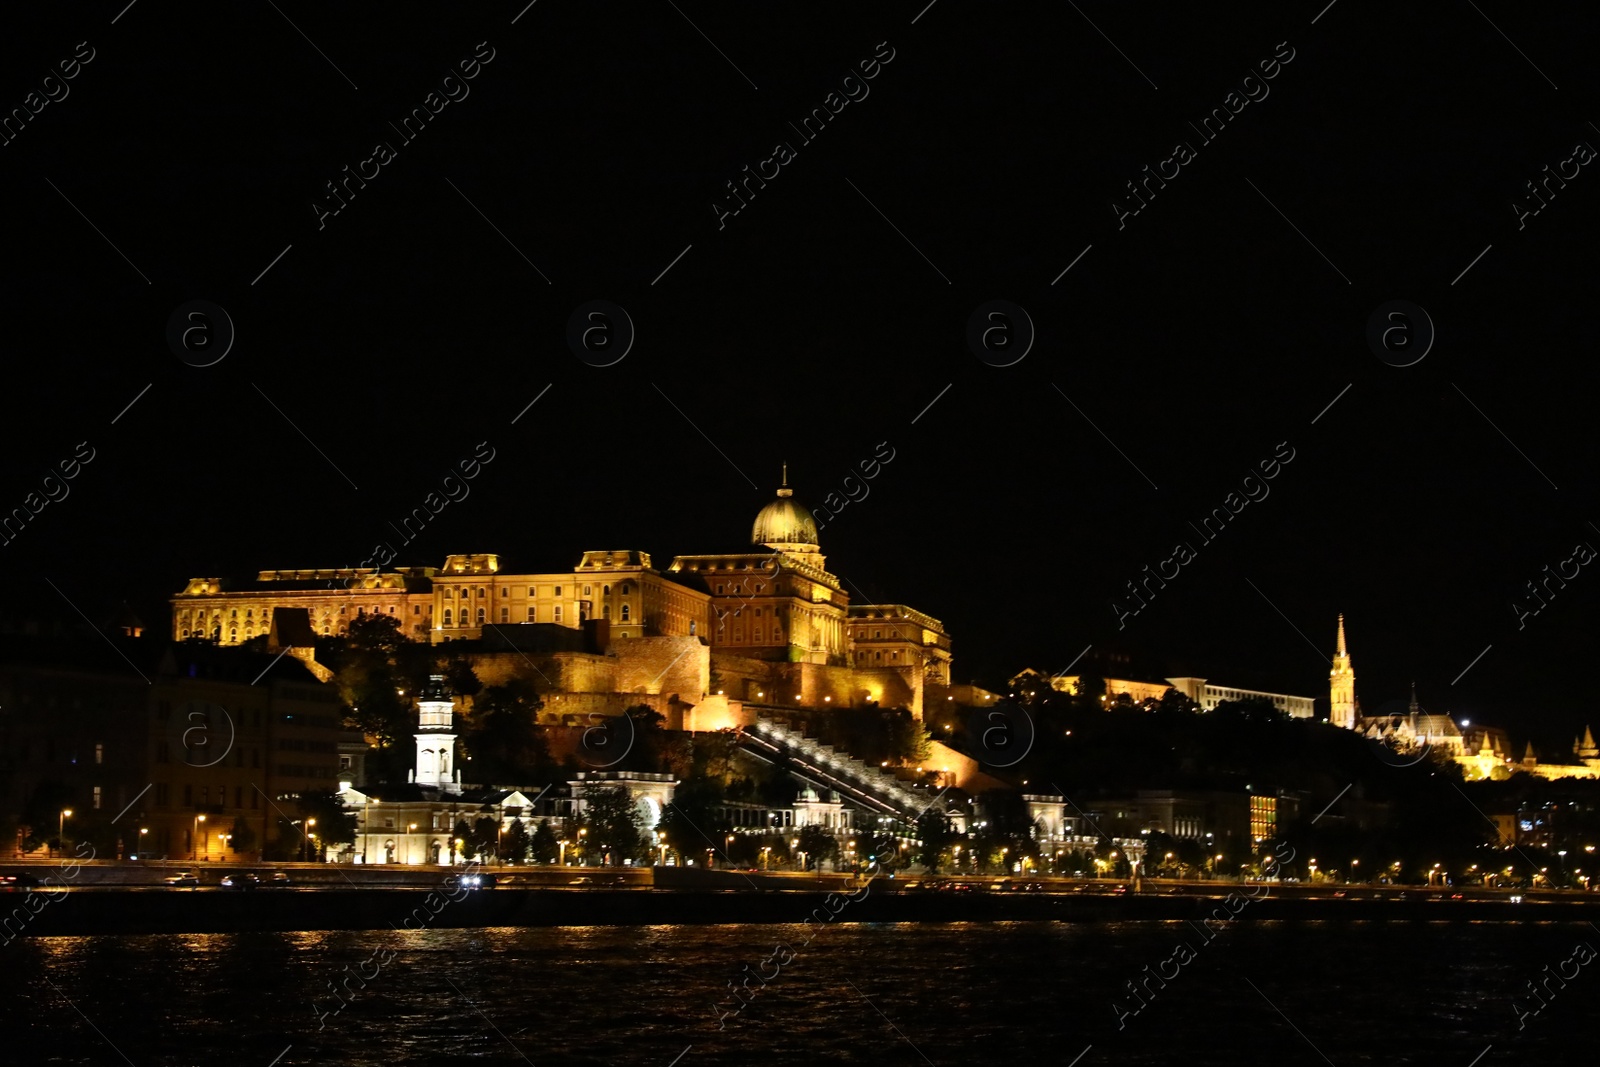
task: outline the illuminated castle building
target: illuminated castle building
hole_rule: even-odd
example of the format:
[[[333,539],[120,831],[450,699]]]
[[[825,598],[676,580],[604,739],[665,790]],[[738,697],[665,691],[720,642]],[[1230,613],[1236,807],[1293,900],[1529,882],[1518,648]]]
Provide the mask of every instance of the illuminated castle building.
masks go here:
[[[344,636],[353,620],[372,614],[391,616],[412,641],[478,643],[469,654],[489,685],[537,652],[547,716],[574,721],[591,712],[614,714],[633,703],[657,707],[672,725],[700,729],[739,722],[743,702],[806,707],[859,706],[906,707],[919,717],[926,700],[948,696],[952,644],[940,620],[902,604],[852,604],[839,578],[827,570],[813,514],[796,499],[784,472],[783,485],[755,518],[748,546],[729,552],[677,556],[663,571],[646,551],[587,550],[570,572],[507,572],[496,554],[450,555],[441,567],[266,570],[238,586],[216,577],[193,578],[172,600],[173,637],[234,645],[271,636],[275,610],[303,611],[313,636]]]

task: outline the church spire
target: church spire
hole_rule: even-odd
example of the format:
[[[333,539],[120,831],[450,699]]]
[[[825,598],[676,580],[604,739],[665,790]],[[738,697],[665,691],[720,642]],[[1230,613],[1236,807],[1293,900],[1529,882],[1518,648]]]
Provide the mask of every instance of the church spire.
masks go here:
[[[1337,652],[1333,659],[1330,674],[1330,721],[1333,726],[1349,729],[1357,729],[1359,725],[1359,714],[1354,687],[1354,673],[1347,647],[1342,613],[1338,620],[1337,641]]]
[[[1411,683],[1411,693],[1409,707],[1409,712],[1413,715],[1419,713],[1420,709],[1417,701],[1416,692],[1416,684],[1414,680]]]
[[[782,465],[782,480],[781,487],[787,488],[787,464],[785,461]]]

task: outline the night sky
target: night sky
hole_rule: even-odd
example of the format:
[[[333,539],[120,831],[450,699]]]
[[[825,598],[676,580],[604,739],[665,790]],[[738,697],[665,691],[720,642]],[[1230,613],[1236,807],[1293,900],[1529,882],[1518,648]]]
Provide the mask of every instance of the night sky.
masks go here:
[[[1324,698],[1337,613],[1344,612],[1364,708],[1402,697],[1415,678],[1423,706],[1559,739],[1591,720],[1592,613],[1600,587],[1587,565],[1520,627],[1512,599],[1600,533],[1589,477],[1596,463],[1592,299],[1600,179],[1587,164],[1518,229],[1525,185],[1599,140],[1589,4],[1531,11],[1493,0],[1408,7],[1346,0],[1263,6],[894,2],[867,5],[521,1],[464,5],[244,3],[193,9],[115,0],[10,18],[0,49],[0,108],[62,91],[3,146],[7,429],[0,508],[17,507],[87,440],[95,458],[8,545],[10,611],[102,611],[124,598],[163,629],[166,598],[192,576],[358,564],[387,539],[405,564],[439,565],[450,552],[496,552],[509,570],[570,568],[586,548],[644,548],[656,558],[739,547],[787,461],[797,498],[815,509],[886,442],[894,457],[821,532],[823,551],[855,600],[906,602],[943,620],[955,640],[955,676],[997,684],[1023,665],[1060,671],[1085,649],[1125,651],[1147,670]],[[625,307],[638,336],[620,363],[593,367],[568,348],[568,317],[590,299]],[[996,298],[1024,307],[1038,334],[1022,361],[994,367],[968,348],[968,316]],[[1438,335],[1420,363],[1393,367],[1367,344],[1368,315],[1393,299],[1424,307]],[[237,337],[220,363],[191,367],[168,347],[168,316],[193,299],[225,308]],[[412,544],[401,547],[391,527],[487,440],[495,458]],[[1121,629],[1111,601],[1181,541],[1196,555]],[[1191,528],[1277,452],[1294,455],[1210,544]],[[1194,153],[1136,215],[1125,183],[1161,166],[1181,141]],[[394,153],[336,215],[325,184],[363,166],[381,141]],[[794,154],[738,213],[724,183],[760,169],[782,141]],[[1209,143],[1192,126],[1236,90],[1254,95]],[[834,92],[853,96],[810,142],[792,128]],[[447,101],[411,141],[393,127],[436,90]],[[78,53],[75,78],[45,80]]]

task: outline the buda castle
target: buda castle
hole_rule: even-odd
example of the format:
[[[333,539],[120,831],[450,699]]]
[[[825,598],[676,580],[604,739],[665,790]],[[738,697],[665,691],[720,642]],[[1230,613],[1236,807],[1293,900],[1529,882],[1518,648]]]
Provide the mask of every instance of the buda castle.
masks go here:
[[[507,569],[496,554],[448,555],[442,567],[263,570],[253,580],[235,583],[219,577],[193,578],[171,601],[174,639],[205,639],[228,647],[264,637],[269,647],[305,645],[310,639],[346,635],[351,622],[369,614],[393,616],[402,634],[415,641],[459,643],[486,685],[501,682],[532,665],[546,705],[540,721],[579,723],[589,713],[615,714],[640,703],[662,712],[671,728],[708,729],[739,725],[750,717],[743,704],[791,707],[904,707],[919,719],[928,700],[945,700],[950,686],[951,641],[940,620],[903,604],[854,604],[839,578],[827,569],[813,514],[793,496],[785,468],[782,486],[755,518],[748,546],[735,551],[676,556],[666,568],[656,567],[649,553],[633,549],[584,551],[571,571],[532,573]]]

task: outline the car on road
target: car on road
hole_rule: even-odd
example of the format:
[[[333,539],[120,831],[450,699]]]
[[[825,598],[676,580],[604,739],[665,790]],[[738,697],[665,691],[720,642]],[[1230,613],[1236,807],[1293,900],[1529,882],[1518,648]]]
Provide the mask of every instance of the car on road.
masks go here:
[[[42,883],[38,877],[26,872],[20,872],[16,874],[0,876],[0,891],[6,890],[27,889],[40,886]]]
[[[257,875],[250,873],[231,873],[222,877],[220,884],[222,888],[239,890],[243,891],[256,889],[261,885],[261,880]]]
[[[499,881],[496,874],[480,872],[463,875],[460,879],[460,884],[467,888],[494,888]]]
[[[163,879],[163,884],[170,887],[185,887],[196,888],[200,884],[197,872],[190,870],[182,870]]]
[[[276,888],[285,888],[292,886],[292,881],[289,875],[284,872],[274,872],[266,882],[268,886]]]

